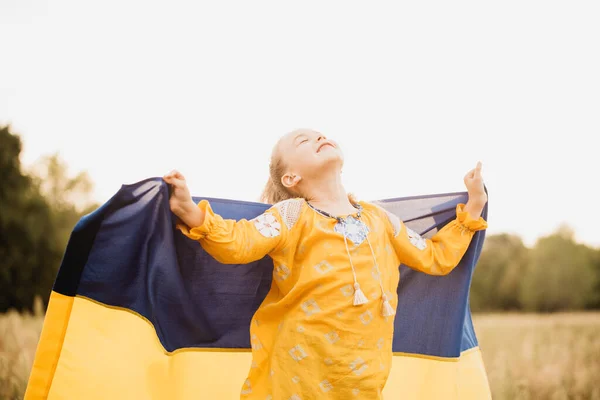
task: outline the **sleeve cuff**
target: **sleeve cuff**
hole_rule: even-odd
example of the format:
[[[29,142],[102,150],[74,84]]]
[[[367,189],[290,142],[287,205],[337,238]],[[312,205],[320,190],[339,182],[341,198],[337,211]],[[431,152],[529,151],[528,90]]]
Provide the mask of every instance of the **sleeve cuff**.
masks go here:
[[[480,217],[476,220],[472,218],[470,214],[466,211],[464,211],[465,204],[461,204],[463,203],[457,205],[456,209],[457,221],[459,225],[465,229],[469,230],[473,232],[481,230],[487,229],[488,226],[487,221]]]
[[[197,205],[204,213],[204,220],[202,225],[194,227],[189,227],[182,222],[176,223],[176,228],[180,230],[184,235],[191,239],[195,240],[199,240],[204,238],[211,232],[214,220],[215,215],[211,207],[209,202],[206,200],[201,200]]]

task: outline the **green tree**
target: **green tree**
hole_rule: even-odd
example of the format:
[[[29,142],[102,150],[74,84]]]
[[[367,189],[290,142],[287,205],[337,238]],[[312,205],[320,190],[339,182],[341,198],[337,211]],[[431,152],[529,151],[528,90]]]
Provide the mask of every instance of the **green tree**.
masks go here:
[[[65,250],[72,229],[82,216],[90,212],[98,206],[92,199],[93,183],[86,172],[81,172],[73,177],[69,176],[68,167],[58,154],[43,157],[31,168],[30,175],[34,184],[50,206],[53,224],[60,248]]]
[[[538,240],[531,252],[530,262],[523,272],[522,283],[520,290],[520,300],[526,310],[548,312],[552,311],[581,309],[594,301],[595,287],[597,280],[594,269],[594,251],[586,246],[575,242],[572,230],[566,226],[562,226],[556,233]]]
[[[488,235],[473,277],[470,298],[472,309],[476,311],[502,310],[519,309],[521,305],[519,300],[522,272],[528,261],[529,250],[518,236],[506,234]]]
[[[0,128],[0,195],[0,312],[10,308],[32,308],[34,295],[47,296],[56,272],[56,266],[61,256],[53,231],[53,227],[50,207],[34,186],[32,181],[21,169],[19,157],[22,146],[20,138],[10,133],[10,126]]]
[[[594,281],[592,284],[593,289],[586,304],[586,309],[600,309],[600,249],[588,248],[589,256],[591,263],[591,268],[593,272],[594,277]]]
[[[18,310],[31,309],[36,296],[40,296],[46,304],[52,286],[71,230],[82,215],[94,206],[89,200],[91,185],[86,175],[81,174],[73,178],[69,178],[66,167],[58,156],[47,157],[38,164],[35,169],[42,175],[32,177],[22,170],[19,157],[22,147],[21,138],[11,133],[10,126],[0,127],[0,209],[0,312],[13,308]],[[77,206],[75,199],[83,199]],[[47,171],[46,175],[41,173]]]

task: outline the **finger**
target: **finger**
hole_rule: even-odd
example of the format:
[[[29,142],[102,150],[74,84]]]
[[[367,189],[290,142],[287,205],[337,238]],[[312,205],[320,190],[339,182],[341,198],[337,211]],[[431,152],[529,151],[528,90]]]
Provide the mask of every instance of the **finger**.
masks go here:
[[[176,170],[173,171],[173,176],[177,179],[181,180],[185,180],[184,176],[183,175],[183,174]]]
[[[176,188],[181,188],[185,187],[185,181],[181,179],[178,179],[172,176],[168,176],[170,177],[164,177],[165,182],[171,185]]]
[[[171,170],[170,172],[165,175],[165,177],[173,177],[179,179],[183,179],[183,176],[179,171],[175,170]]]
[[[475,172],[475,174],[474,178],[479,180],[483,180],[481,171],[482,167],[481,162],[478,162]]]
[[[168,183],[172,183],[175,178],[173,176],[169,175],[165,175],[163,178],[164,181]]]
[[[472,179],[474,175],[475,171],[475,169],[471,169],[473,170],[468,171],[464,178],[465,180]]]
[[[177,188],[184,188],[186,185],[185,181],[181,179],[173,178],[172,179],[172,185],[176,187]]]

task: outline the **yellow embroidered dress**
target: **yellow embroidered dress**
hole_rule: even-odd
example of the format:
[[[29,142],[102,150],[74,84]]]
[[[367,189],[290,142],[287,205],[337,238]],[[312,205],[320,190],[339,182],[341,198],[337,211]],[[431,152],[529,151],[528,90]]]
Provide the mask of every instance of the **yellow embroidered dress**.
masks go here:
[[[292,199],[277,204],[253,220],[226,220],[214,213],[206,200],[197,204],[206,214],[204,223],[197,227],[178,227],[186,236],[199,241],[203,248],[221,263],[232,264],[248,263],[270,255],[274,262],[273,283],[267,296],[253,317],[250,328],[253,361],[241,391],[241,399],[278,400],[340,399],[379,399],[391,367],[394,311],[396,307],[400,263],[428,274],[441,275],[449,273],[458,263],[467,249],[474,232],[488,227],[485,220],[473,220],[461,205],[457,205],[457,218],[449,223],[430,240],[423,238],[408,228],[396,217],[377,206],[363,202],[358,203],[360,211],[355,215],[333,218],[313,208],[304,199]]]

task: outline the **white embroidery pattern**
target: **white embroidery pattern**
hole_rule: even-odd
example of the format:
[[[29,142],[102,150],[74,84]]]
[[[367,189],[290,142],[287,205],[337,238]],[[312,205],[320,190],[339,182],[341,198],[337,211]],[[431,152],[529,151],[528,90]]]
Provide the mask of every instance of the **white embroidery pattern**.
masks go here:
[[[282,264],[279,264],[275,266],[274,271],[274,275],[275,279],[280,281],[284,281],[289,277],[291,273],[290,269],[286,266]]]
[[[369,367],[366,363],[362,358],[358,357],[357,359],[350,363],[350,369],[355,375],[359,376]]]
[[[250,394],[252,393],[252,389],[250,380],[248,378],[244,383],[241,393],[243,395]]]
[[[367,310],[359,316],[360,319],[363,324],[366,325],[370,324],[373,319],[373,316],[370,310]]]
[[[281,226],[275,216],[269,213],[264,213],[257,217],[253,221],[255,226],[262,235],[266,237],[274,237],[279,236],[281,230]]]
[[[301,308],[305,313],[308,316],[310,316],[317,313],[321,311],[317,303],[314,299],[309,299],[301,304]]]
[[[407,227],[406,228],[407,234],[411,244],[421,250],[424,250],[427,246],[426,240],[424,239],[417,233],[411,229]]]
[[[261,343],[259,339],[256,334],[252,334],[251,339],[251,346],[253,350],[260,350],[263,348]]]
[[[332,269],[333,269],[333,266],[326,261],[323,261],[318,264],[314,266],[314,269],[320,273],[320,274],[324,274],[328,272]]]
[[[375,265],[371,270],[371,274],[374,280],[379,280],[380,276],[380,274],[377,267]]]
[[[301,208],[304,201],[301,199],[290,199],[278,203],[273,206],[278,210],[278,211],[283,221],[288,229],[289,230],[293,227],[298,220],[300,215]]]
[[[340,288],[341,291],[344,296],[347,297],[352,296],[354,293],[354,287],[350,284],[348,284]]]
[[[307,355],[302,346],[298,345],[296,345],[291,350],[290,348],[289,353],[292,358],[293,359],[298,362],[307,357]]]
[[[333,389],[333,385],[327,380],[323,380],[323,381],[319,383],[319,386],[322,391],[323,392],[325,393],[331,391],[329,390]]]
[[[339,233],[346,236],[346,238],[352,241],[355,245],[359,245],[366,239],[368,234],[370,230],[366,224],[360,220],[357,219],[352,216],[347,216],[346,219],[341,222],[336,223],[334,230]]]
[[[332,344],[336,343],[340,338],[338,333],[336,331],[332,331],[326,334],[325,333],[325,338]]]

